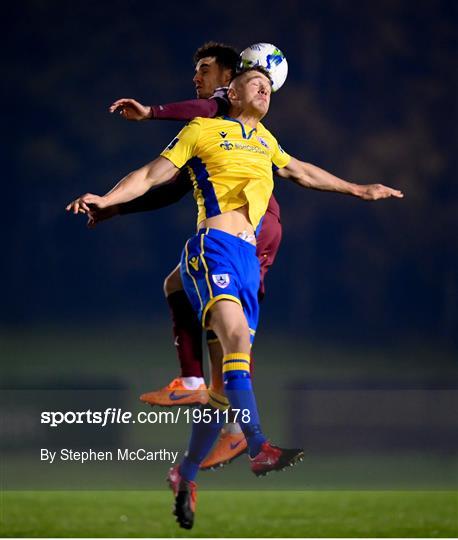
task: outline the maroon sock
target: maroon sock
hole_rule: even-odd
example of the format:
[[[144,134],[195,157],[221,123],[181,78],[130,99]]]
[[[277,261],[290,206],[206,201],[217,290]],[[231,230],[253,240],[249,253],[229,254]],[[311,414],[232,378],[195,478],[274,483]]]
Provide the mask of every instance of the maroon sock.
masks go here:
[[[202,332],[201,325],[184,291],[178,291],[169,295],[167,299],[172,315],[174,340],[180,364],[182,377],[203,377],[202,360]]]

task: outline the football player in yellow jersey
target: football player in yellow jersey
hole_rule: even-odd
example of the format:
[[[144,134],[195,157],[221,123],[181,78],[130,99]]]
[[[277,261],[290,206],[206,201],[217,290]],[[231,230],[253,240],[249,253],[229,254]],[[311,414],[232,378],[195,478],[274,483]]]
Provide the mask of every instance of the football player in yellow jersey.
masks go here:
[[[175,495],[175,514],[181,527],[191,528],[194,520],[196,493],[195,479],[201,462],[217,438],[224,419],[221,412],[229,407],[240,412],[240,424],[248,442],[251,468],[256,475],[263,475],[272,470],[280,470],[297,462],[304,455],[301,449],[286,450],[270,445],[262,432],[250,378],[250,348],[257,323],[258,309],[259,265],[255,249],[255,231],[266,209],[273,185],[271,167],[277,166],[280,177],[293,179],[299,185],[332,191],[336,190],[370,200],[404,196],[400,191],[378,184],[362,186],[343,181],[320,169],[291,157],[281,150],[273,136],[259,124],[269,109],[271,87],[268,75],[260,69],[251,69],[236,75],[230,86],[228,94],[231,104],[228,118],[197,119],[186,126],[157,159],[125,177],[105,196],[86,194],[69,204],[67,209],[76,213],[89,213],[91,204],[101,208],[131,200],[154,186],[170,180],[184,163],[191,167],[194,177],[194,192],[199,211],[197,235],[188,240],[182,255],[181,272],[186,291],[204,326],[212,329],[218,337],[223,350],[222,362],[215,361],[212,366],[209,407],[211,421],[194,423],[188,451],[182,462],[170,471],[168,479]]]

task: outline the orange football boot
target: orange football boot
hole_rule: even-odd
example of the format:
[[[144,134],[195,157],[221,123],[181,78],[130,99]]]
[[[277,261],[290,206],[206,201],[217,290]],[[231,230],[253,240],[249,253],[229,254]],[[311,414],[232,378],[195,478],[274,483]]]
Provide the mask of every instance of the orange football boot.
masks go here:
[[[208,400],[207,388],[205,384],[201,384],[197,389],[193,390],[187,389],[184,385],[181,377],[177,377],[166,386],[160,390],[147,393],[141,395],[140,400],[151,405],[157,405],[167,407],[186,405],[193,405],[206,404]]]
[[[200,469],[203,470],[213,469],[224,466],[243,454],[247,451],[247,442],[243,433],[230,433],[222,429],[220,436],[216,444],[210,453],[200,465]]]

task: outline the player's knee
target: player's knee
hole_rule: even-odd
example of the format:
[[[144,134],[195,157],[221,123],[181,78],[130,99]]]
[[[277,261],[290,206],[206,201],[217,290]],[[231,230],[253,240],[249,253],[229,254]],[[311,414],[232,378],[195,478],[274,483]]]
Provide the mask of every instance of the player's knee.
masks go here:
[[[167,276],[164,281],[163,286],[164,293],[166,297],[175,292],[183,290],[183,286],[180,273],[178,268],[177,268]]]
[[[224,345],[224,350],[232,352],[241,352],[245,350],[250,347],[250,342],[249,331],[245,324],[241,322],[234,321],[225,328]]]
[[[238,305],[232,302],[217,302],[211,311],[207,322],[216,334],[222,347],[224,355],[234,352],[249,352],[250,348],[250,337],[248,325],[245,317],[241,311]]]

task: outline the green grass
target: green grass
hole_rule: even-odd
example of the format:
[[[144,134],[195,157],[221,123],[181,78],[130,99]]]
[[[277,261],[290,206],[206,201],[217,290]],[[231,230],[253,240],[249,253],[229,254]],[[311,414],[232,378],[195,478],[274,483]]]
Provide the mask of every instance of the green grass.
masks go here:
[[[3,492],[1,499],[1,536],[7,537],[261,537],[453,537],[458,535],[457,515],[458,500],[455,492],[377,491],[278,491],[274,492],[200,491],[196,523],[192,531],[184,531],[177,526],[171,514],[171,494],[163,491],[145,492],[132,491],[100,492]]]

